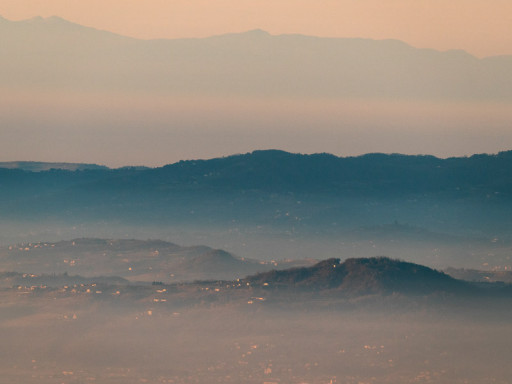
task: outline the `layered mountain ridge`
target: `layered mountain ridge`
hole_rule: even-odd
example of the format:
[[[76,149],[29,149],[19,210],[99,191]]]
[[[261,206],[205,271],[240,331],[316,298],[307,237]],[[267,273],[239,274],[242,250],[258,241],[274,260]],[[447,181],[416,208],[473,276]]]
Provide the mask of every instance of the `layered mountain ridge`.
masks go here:
[[[374,154],[343,158],[327,154],[304,155],[270,150],[207,160],[183,161],[160,168],[89,169],[78,171],[56,170],[29,172],[18,169],[0,169],[0,211],[4,219],[23,219],[49,216],[59,220],[73,219],[79,223],[109,218],[129,225],[136,220],[140,224],[182,225],[193,223],[202,225],[286,227],[294,231],[317,229],[353,228],[379,226],[397,222],[441,233],[468,233],[491,237],[509,234],[512,206],[511,151],[492,155],[476,155],[469,157],[441,159],[431,156],[417,156]]]

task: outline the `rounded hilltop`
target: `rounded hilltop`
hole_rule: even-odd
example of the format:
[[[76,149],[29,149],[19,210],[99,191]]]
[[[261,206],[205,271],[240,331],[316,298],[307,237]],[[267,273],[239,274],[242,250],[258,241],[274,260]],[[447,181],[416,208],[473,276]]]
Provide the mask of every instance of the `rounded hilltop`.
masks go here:
[[[248,277],[246,281],[253,285],[260,285],[271,288],[290,287],[320,290],[333,290],[359,294],[391,293],[395,292],[407,294],[427,294],[439,291],[448,292],[459,291],[467,287],[467,283],[455,279],[439,271],[420,265],[386,257],[375,257],[373,258],[354,258],[348,259],[343,262],[336,258],[324,260],[310,267],[293,268],[279,271],[275,270]]]

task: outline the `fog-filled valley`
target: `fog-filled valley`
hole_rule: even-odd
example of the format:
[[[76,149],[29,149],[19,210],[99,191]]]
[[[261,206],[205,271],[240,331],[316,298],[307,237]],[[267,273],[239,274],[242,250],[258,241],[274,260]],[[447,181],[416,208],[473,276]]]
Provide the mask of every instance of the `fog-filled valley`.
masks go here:
[[[315,264],[312,260],[260,263],[235,257],[226,252],[204,247],[184,247],[161,241],[78,239],[54,243],[29,243],[6,247],[0,254],[3,269],[30,269],[31,273],[0,272],[1,383],[142,383],[413,383],[417,382],[448,383],[506,383],[511,373],[509,363],[512,290],[510,284],[503,283],[506,272],[482,271],[487,279],[469,270],[450,270],[476,282],[457,280],[442,272],[419,265],[387,258],[328,259]],[[233,280],[219,280],[219,266],[230,276]],[[213,278],[208,281],[190,281],[199,276]],[[125,277],[97,276],[102,273],[114,273]],[[85,277],[61,271],[76,271],[90,276]],[[490,282],[487,276],[494,276],[496,283]],[[172,283],[175,273],[180,281]],[[252,276],[244,277],[252,269]],[[153,280],[160,277],[167,282]]]
[[[326,154],[302,155],[278,151],[260,151],[217,159],[180,162],[159,168],[135,167],[112,169],[92,164],[13,162],[1,164],[0,294],[0,383],[312,383],[507,383],[512,373],[510,368],[512,304],[510,152],[442,160],[433,156],[375,155],[342,158]]]
[[[507,383],[511,373],[509,363],[510,350],[509,313],[499,319],[475,318],[472,313],[440,314],[433,310],[429,312],[389,314],[361,311],[292,311],[268,310],[250,311],[228,307],[204,308],[181,308],[177,311],[154,309],[151,316],[144,309],[153,307],[110,308],[104,303],[98,305],[84,303],[79,307],[53,300],[46,306],[28,311],[27,307],[11,308],[11,318],[1,320],[2,345],[2,383],[86,383],[91,382],[114,383],[206,383],[210,382],[227,383],[304,383],[411,383],[415,382],[450,383]]]
[[[496,36],[510,29],[505,2],[475,6],[439,2],[270,1],[206,2],[26,1],[1,5],[0,31],[0,384],[382,384],[508,384],[512,382],[512,185],[512,60],[509,36]],[[131,30],[132,37],[112,33]],[[128,19],[129,29],[119,28]]]
[[[288,293],[281,299],[270,303],[263,300],[271,296],[252,298],[256,291],[245,290],[229,300],[222,298],[224,287],[207,295],[197,287],[150,286],[145,288],[77,285],[53,289],[44,288],[1,290],[0,318],[2,383],[141,383],[416,383],[507,383],[512,372],[509,364],[510,348],[510,299],[462,298],[441,295],[429,298],[398,295],[374,295],[302,300],[299,294]]]

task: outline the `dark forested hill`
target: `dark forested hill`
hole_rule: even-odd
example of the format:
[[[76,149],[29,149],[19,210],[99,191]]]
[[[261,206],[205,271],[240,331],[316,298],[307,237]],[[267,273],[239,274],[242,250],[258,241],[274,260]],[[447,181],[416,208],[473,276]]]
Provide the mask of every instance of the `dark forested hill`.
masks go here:
[[[348,259],[342,263],[337,259],[328,259],[310,267],[294,268],[286,270],[265,272],[245,279],[249,284],[268,287],[272,289],[278,287],[329,290],[336,290],[360,294],[389,293],[396,292],[410,294],[430,294],[437,291],[452,292],[460,292],[470,289],[468,283],[453,278],[445,274],[421,265],[395,260],[385,257],[371,258]]]
[[[491,155],[476,155],[469,157],[441,159],[431,156],[418,156],[374,154],[346,158],[325,154],[303,155],[274,150],[268,150],[208,160],[183,161],[159,168],[86,169],[73,171],[53,169],[36,173],[18,169],[0,169],[0,216],[5,219],[46,218],[72,218],[76,220],[116,220],[127,223],[131,222],[224,224],[234,222],[261,225],[282,225],[298,227],[378,225],[397,221],[431,229],[443,228],[476,231],[508,231],[512,219],[512,151]]]

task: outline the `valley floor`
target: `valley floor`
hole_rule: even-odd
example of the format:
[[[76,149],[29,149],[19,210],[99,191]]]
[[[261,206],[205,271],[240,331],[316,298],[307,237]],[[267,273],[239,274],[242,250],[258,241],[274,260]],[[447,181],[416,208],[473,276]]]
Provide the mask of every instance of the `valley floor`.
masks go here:
[[[166,292],[160,287],[146,287],[138,295],[133,292],[123,298],[123,288],[107,290],[97,286],[87,294],[72,293],[73,287],[38,292],[22,289],[0,290],[0,380],[0,384],[101,383],[109,384],[162,383],[308,383],[312,384],[343,383],[508,383],[512,374],[510,355],[512,351],[512,310],[499,301],[487,307],[484,299],[474,302],[435,304],[412,300],[403,302],[398,298],[364,298],[341,307],[300,304],[291,305],[244,299],[222,302],[186,304]]]

